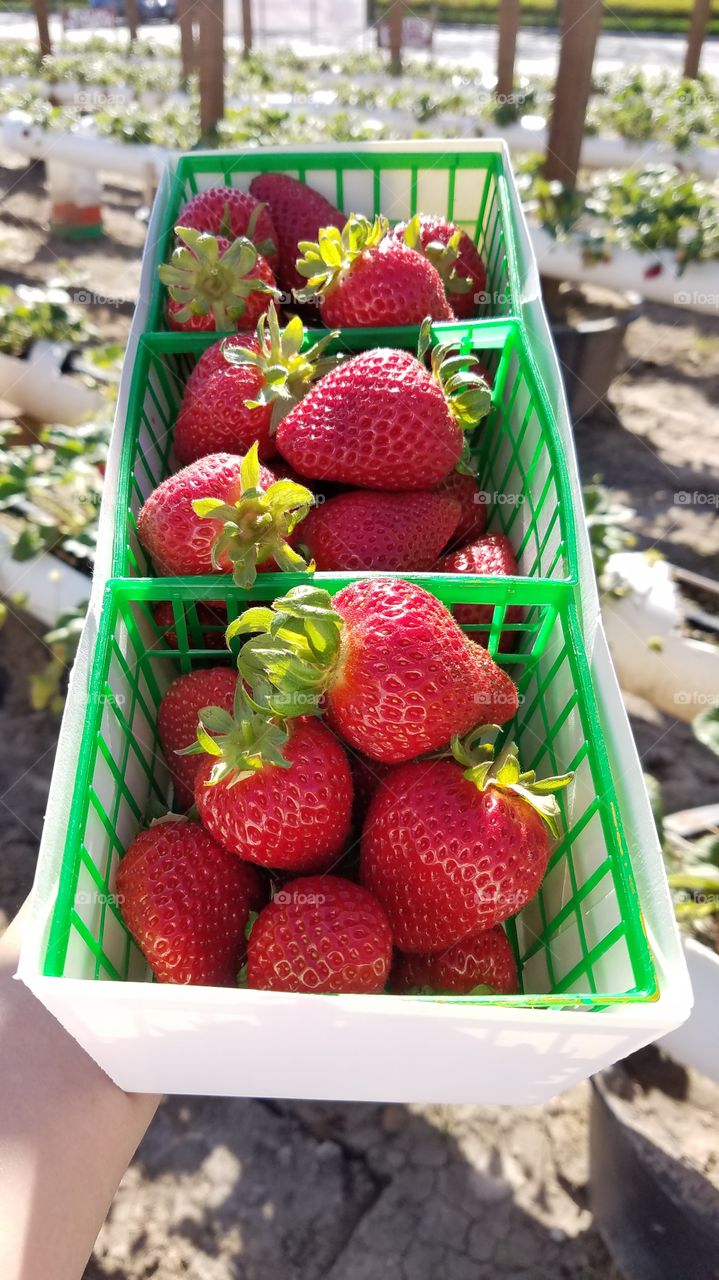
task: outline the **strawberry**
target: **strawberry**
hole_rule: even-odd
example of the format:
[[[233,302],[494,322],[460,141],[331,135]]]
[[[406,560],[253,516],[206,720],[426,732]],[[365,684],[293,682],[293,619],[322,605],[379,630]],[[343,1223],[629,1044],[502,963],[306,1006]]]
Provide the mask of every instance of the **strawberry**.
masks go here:
[[[177,219],[178,225],[216,236],[221,236],[230,241],[244,237],[251,241],[274,270],[278,256],[278,236],[269,211],[255,196],[232,187],[214,187],[193,196],[181,209]]]
[[[238,681],[232,713],[214,706],[203,710],[195,748],[187,748],[192,760],[204,751],[195,779],[195,800],[202,824],[224,848],[248,861],[277,870],[297,872],[326,870],[338,859],[349,834],[353,795],[350,766],[343,748],[325,726],[311,719],[295,721],[288,727],[253,709]]]
[[[206,573],[231,573],[237,586],[251,587],[258,567],[270,568],[273,562],[285,570],[304,570],[308,567],[302,557],[284,541],[310,508],[314,497],[309,490],[287,479],[275,481],[271,472],[259,464],[256,443],[243,458],[225,453],[209,454],[165,479],[149,496],[138,515],[138,536],[159,574],[180,576]]]
[[[389,974],[392,950],[391,930],[381,907],[365,889],[337,876],[312,876],[290,881],[275,896],[260,914],[251,930],[248,949],[247,985],[251,988],[290,992],[379,994],[384,988]]]
[[[460,514],[458,524],[450,540],[450,546],[461,546],[471,539],[479,538],[485,533],[487,522],[487,496],[479,489],[475,474],[467,474],[454,471],[436,487],[436,492],[453,498],[460,503]]]
[[[171,684],[162,699],[158,711],[157,722],[159,737],[175,785],[175,803],[184,811],[193,804],[196,775],[203,761],[196,755],[177,754],[195,742],[201,710],[217,705],[228,711],[232,711],[238,678],[235,668],[217,667],[197,670],[181,676]]]
[[[421,359],[429,339],[429,326],[423,326],[420,342],[420,359],[406,351],[383,348],[363,352],[329,372],[279,424],[276,443],[281,453],[301,475],[379,490],[429,489],[449,475],[462,457],[464,444],[463,430],[476,427],[490,407],[490,394],[483,380],[462,370],[467,361],[451,344],[433,348],[431,372],[426,369]]]
[[[408,221],[397,224],[392,231],[392,236],[427,258],[436,269],[441,277],[447,300],[455,317],[462,319],[476,315],[486,289],[487,277],[485,266],[475,245],[467,233],[454,224],[437,215],[418,214]]]
[[[234,985],[247,948],[245,933],[250,911],[262,896],[258,872],[226,852],[196,823],[182,819],[163,819],[141,833],[129,847],[119,867],[117,878],[118,901],[126,925],[160,982],[225,986]]]
[[[237,239],[231,243],[225,238],[178,226],[175,232],[180,242],[173,252],[171,262],[158,266],[159,279],[168,287],[167,322],[171,329],[195,332],[244,329],[251,330],[268,307],[270,299],[279,296],[273,272],[267,261],[247,239]]]
[[[349,754],[349,759],[353,782],[354,798],[353,821],[356,826],[362,826],[370,801],[378,787],[382,785],[391,772],[391,766],[364,756],[358,752],[354,751]]]
[[[410,763],[392,772],[392,786],[378,789],[371,803],[362,836],[361,879],[382,904],[392,925],[394,945],[404,952],[439,952],[517,914],[535,894],[544,876],[550,852],[548,829],[556,838],[558,807],[554,792],[569,783],[571,775],[536,782],[534,773],[522,773],[516,756],[510,746],[495,760],[491,746],[477,747],[475,734],[465,744],[453,738],[452,751],[455,759]]]
[[[330,328],[418,325],[427,317],[440,321],[453,320],[453,314],[445,296],[442,280],[430,261],[390,234],[388,220],[381,216],[372,221],[353,213],[341,231],[334,226],[322,227],[316,242],[300,241],[299,248],[303,256],[297,260],[297,271],[306,283],[305,289],[297,292],[298,301],[313,301],[318,298],[322,321]]]
[[[331,726],[352,746],[373,759],[395,764],[447,745],[453,734],[464,733],[479,723],[500,724],[514,716],[518,706],[515,684],[494,662],[487,651],[467,640],[444,604],[421,587],[400,579],[373,577],[351,583],[333,598],[323,589],[303,585],[293,588],[269,608],[251,608],[229,625],[226,639],[252,632],[261,632],[243,645],[237,664],[249,687],[265,696],[274,712],[286,717],[320,712],[322,699]]]
[[[391,975],[391,989],[398,993],[467,995],[472,994],[512,994],[518,991],[517,967],[511,945],[501,925],[497,925],[470,938],[456,943],[445,951],[424,955],[396,952]]]
[[[191,623],[195,620],[189,612],[186,616],[188,642],[192,647],[209,649],[226,650],[225,635],[227,624],[227,615],[226,606],[221,602],[206,602],[198,601],[195,606],[195,613],[197,624],[209,627],[201,633],[201,643],[198,643],[196,630],[191,629]],[[160,631],[161,644],[177,650],[179,644],[176,627],[175,608],[171,601],[160,601],[152,606],[152,613],[155,624]]]
[[[436,566],[437,570],[444,573],[475,574],[498,576],[517,576],[519,570],[511,543],[506,534],[488,534],[465,546],[441,557]],[[494,609],[490,604],[457,604],[453,614],[460,626],[491,627]],[[504,622],[511,624],[521,622],[523,616],[521,607],[510,605],[505,611]],[[501,637],[499,648],[501,652],[509,652],[513,648],[517,632],[505,631]],[[472,639],[487,647],[489,630],[473,631],[468,633]]]
[[[317,191],[287,174],[279,173],[265,173],[255,177],[250,184],[250,192],[268,207],[277,236],[279,248],[278,278],[284,289],[291,290],[303,288],[304,281],[296,268],[300,241],[316,241],[322,227],[334,226],[341,231],[345,225],[346,217]]]
[[[335,364],[334,358],[322,358],[325,348],[335,335],[331,334],[302,352],[306,333],[300,319],[295,316],[281,332],[272,300],[267,312],[259,318],[256,335],[244,334],[218,341],[202,354],[187,383],[174,431],[174,450],[179,463],[186,465],[209,453],[224,452],[241,453],[257,441],[260,459],[269,458],[275,451],[274,434],[278,422],[303,395],[312,381]]]
[[[437,557],[437,548],[445,547],[457,522],[460,507],[453,499],[429,492],[387,493],[357,490],[334,497],[313,509],[297,531],[296,539],[319,570],[422,571],[432,569]]]

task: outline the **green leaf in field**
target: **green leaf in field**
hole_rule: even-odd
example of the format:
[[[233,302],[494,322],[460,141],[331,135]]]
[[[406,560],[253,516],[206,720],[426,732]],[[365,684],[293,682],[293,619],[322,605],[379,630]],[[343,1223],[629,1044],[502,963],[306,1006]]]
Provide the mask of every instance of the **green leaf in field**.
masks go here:
[[[714,707],[699,714],[692,722],[693,731],[698,740],[719,756],[719,707]]]

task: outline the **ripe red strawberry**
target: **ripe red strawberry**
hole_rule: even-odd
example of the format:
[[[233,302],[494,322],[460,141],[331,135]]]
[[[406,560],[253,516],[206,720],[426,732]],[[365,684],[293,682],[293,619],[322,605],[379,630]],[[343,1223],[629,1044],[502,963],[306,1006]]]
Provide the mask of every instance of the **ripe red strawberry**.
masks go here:
[[[402,951],[426,953],[443,950],[515,915],[537,893],[551,852],[547,826],[556,837],[558,808],[553,792],[570,782],[571,775],[537,782],[533,773],[521,774],[516,755],[508,750],[495,760],[491,748],[477,749],[453,740],[454,760],[413,762],[393,771],[391,788],[379,788],[370,805],[362,837],[361,880],[383,905],[392,926],[394,945]]]
[[[117,877],[118,900],[125,923],[160,982],[225,986],[234,985],[247,948],[245,932],[250,912],[261,897],[261,882],[256,870],[227,853],[197,823],[181,819],[159,821],[135,838],[121,862]]]
[[[391,766],[364,756],[360,752],[350,751],[349,758],[353,782],[354,797],[353,824],[358,827],[362,825],[370,802],[377,788],[384,784],[391,772]]]
[[[287,174],[279,173],[265,173],[255,177],[250,184],[250,193],[268,206],[279,244],[278,278],[284,289],[291,290],[302,288],[305,282],[296,269],[300,241],[316,241],[322,227],[334,226],[341,231],[345,225],[346,217],[317,191]]]
[[[398,993],[436,993],[457,995],[498,993],[511,994],[518,992],[517,968],[511,945],[501,925],[497,925],[471,938],[458,942],[444,951],[426,955],[396,952],[391,975],[391,989]]]
[[[267,261],[247,239],[242,238],[231,242],[221,236],[217,237],[178,225],[176,234],[180,242],[174,250],[171,262],[158,266],[158,275],[169,291],[166,312],[168,326],[174,330],[201,332],[244,329],[252,330],[268,307],[270,300],[279,296],[273,271]]]
[[[481,537],[485,533],[487,522],[487,496],[480,490],[475,476],[454,471],[437,486],[437,492],[455,499],[460,505],[460,517],[456,528],[450,540],[450,546],[461,546],[469,540]]]
[[[489,409],[490,394],[483,380],[462,370],[466,359],[456,353],[454,346],[438,346],[433,349],[431,373],[412,353],[386,348],[362,352],[326,375],[279,424],[276,441],[280,452],[301,475],[380,490],[429,489],[451,474],[463,453],[463,429],[474,429]],[[419,347],[422,355],[430,334],[424,329]]]
[[[278,236],[269,211],[255,196],[232,187],[219,186],[197,194],[185,204],[178,215],[177,222],[181,226],[223,237],[230,241],[243,237],[248,238],[275,269],[278,253]]]
[[[229,625],[228,639],[251,632],[263,632],[243,645],[237,662],[250,688],[275,689],[268,702],[282,716],[307,715],[323,697],[330,725],[350,744],[371,758],[389,763],[404,761],[447,745],[453,734],[465,733],[477,724],[502,724],[514,715],[518,705],[515,685],[483,648],[468,641],[445,606],[435,597],[417,585],[395,578],[371,577],[349,584],[332,599],[326,591],[311,586],[296,586],[269,608],[252,608]]]
[[[397,224],[392,231],[393,236],[428,259],[436,269],[441,277],[449,305],[457,318],[468,318],[476,315],[486,290],[487,276],[483,261],[474,243],[465,231],[438,215],[418,214],[409,221]]]
[[[238,683],[232,715],[220,708],[204,709],[196,749],[206,752],[195,777],[195,800],[202,824],[224,848],[244,859],[275,870],[302,872],[326,870],[339,858],[349,834],[353,794],[349,762],[343,749],[329,729],[311,718],[293,722],[288,728],[251,709]]]
[[[251,587],[258,567],[304,570],[308,565],[285,541],[309,509],[314,498],[309,490],[288,480],[275,481],[272,473],[258,463],[256,444],[243,458],[225,453],[209,454],[162,481],[145,502],[138,516],[138,535],[159,574],[180,576],[207,573],[232,573],[236,585]]]
[[[446,299],[442,280],[432,263],[390,234],[388,220],[380,216],[372,223],[361,215],[352,214],[341,232],[334,226],[323,227],[316,242],[300,241],[299,248],[303,256],[297,260],[297,270],[306,287],[296,295],[300,301],[312,301],[318,298],[322,320],[329,328],[419,325],[427,317],[440,321],[453,320],[453,313]]]
[[[226,650],[225,635],[227,624],[227,607],[221,602],[206,602],[198,601],[195,606],[195,615],[198,626],[208,629],[201,632],[201,641],[197,637],[197,629],[191,625],[196,620],[187,612],[186,617],[188,643],[194,648]],[[176,625],[175,608],[171,601],[160,601],[152,606],[153,619],[160,632],[160,644],[175,649],[179,647]]]
[[[457,522],[459,507],[454,500],[432,492],[385,493],[366,490],[357,490],[337,496],[314,508],[296,531],[295,540],[315,563],[318,570],[383,571],[423,571],[431,569],[437,560],[437,549],[445,546]]]
[[[335,364],[334,358],[323,358],[323,353],[333,334],[301,352],[306,332],[299,318],[295,316],[281,333],[274,304],[270,302],[268,312],[259,318],[256,334],[244,334],[220,340],[204,352],[189,377],[174,430],[174,450],[179,463],[186,465],[209,453],[224,452],[243,453],[257,440],[260,459],[269,458],[275,451],[274,433],[279,421],[304,394],[312,381]]]
[[[184,811],[193,804],[196,775],[203,762],[199,755],[184,755],[176,754],[195,742],[201,712],[204,708],[219,706],[229,713],[233,707],[238,677],[236,669],[228,667],[214,667],[198,670],[182,675],[170,685],[159,706],[157,720],[159,737],[175,786],[175,804]]]
[[[510,541],[506,535],[492,533],[484,536],[458,550],[449,553],[441,557],[436,566],[437,570],[444,573],[475,574],[502,576],[516,576],[519,572],[515,555]],[[473,626],[490,627],[493,615],[493,606],[489,604],[457,604],[454,610],[455,619],[462,627]],[[506,609],[504,621],[509,624],[522,622],[522,607],[511,605]],[[501,652],[509,652],[514,646],[517,632],[505,631],[501,638],[499,648]],[[471,638],[486,647],[489,637],[489,630],[467,632]]]
[[[249,939],[247,981],[250,988],[290,992],[379,994],[384,988],[389,974],[392,943],[389,925],[380,906],[365,889],[337,876],[314,876],[289,881],[260,914],[251,931]]]

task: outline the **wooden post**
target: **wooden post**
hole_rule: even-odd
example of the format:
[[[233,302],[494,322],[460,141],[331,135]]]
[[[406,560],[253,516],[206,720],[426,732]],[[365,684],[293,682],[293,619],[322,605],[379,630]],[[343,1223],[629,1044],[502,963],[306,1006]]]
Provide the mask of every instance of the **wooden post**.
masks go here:
[[[203,0],[199,20],[199,77],[201,134],[204,139],[213,132],[217,123],[224,115],[224,0]]]
[[[183,81],[187,81],[196,69],[197,60],[192,12],[193,0],[177,0],[177,20],[180,32],[180,50]]]
[[[130,43],[136,42],[138,31],[138,0],[125,0],[126,17]]]
[[[500,0],[499,6],[498,23],[497,70],[496,97],[501,102],[506,102],[511,99],[514,85],[514,69],[517,37],[520,23],[520,0]]]
[[[41,57],[51,56],[52,52],[52,46],[49,28],[48,5],[47,0],[33,0],[33,6],[37,24],[39,53]]]
[[[550,180],[559,180],[571,188],[575,188],[584,131],[596,43],[601,25],[603,10],[602,0],[563,0],[560,31],[560,54],[544,169],[545,177]]]
[[[712,0],[694,0],[691,16],[683,71],[684,77],[694,79],[698,77],[702,47],[706,34],[711,10]]]
[[[390,71],[392,76],[399,77],[402,73],[402,26],[405,9],[405,0],[390,0],[388,15],[389,25],[390,60]]]
[[[243,56],[246,60],[252,52],[253,38],[252,15],[251,0],[241,0],[242,18],[243,50]]]

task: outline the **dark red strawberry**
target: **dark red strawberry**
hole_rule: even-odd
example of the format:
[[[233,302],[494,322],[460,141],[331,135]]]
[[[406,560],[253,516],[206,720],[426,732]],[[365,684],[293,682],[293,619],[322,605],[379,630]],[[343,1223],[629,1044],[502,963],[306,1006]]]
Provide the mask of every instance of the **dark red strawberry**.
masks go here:
[[[476,315],[485,299],[487,276],[483,261],[474,243],[465,231],[438,215],[418,214],[407,222],[401,222],[393,228],[392,235],[427,258],[437,270],[442,280],[448,302],[456,318],[468,318]]]
[[[243,237],[249,239],[274,269],[278,259],[278,236],[269,211],[255,196],[232,187],[221,186],[208,189],[195,195],[181,209],[177,219],[178,225],[225,238],[229,241]]]
[[[355,750],[348,753],[353,782],[354,798],[353,821],[355,826],[362,826],[370,801],[378,787],[382,785],[391,773],[391,766],[364,756]]]
[[[186,465],[207,454],[219,452],[244,453],[256,440],[261,460],[275,453],[274,433],[279,421],[305,393],[312,381],[334,366],[336,359],[324,357],[324,350],[334,335],[327,336],[304,351],[305,329],[297,316],[284,329],[280,330],[274,303],[270,302],[269,309],[259,320],[256,335],[244,334],[224,339],[210,347],[202,354],[187,383],[174,431],[174,450],[179,463]]]
[[[334,497],[313,509],[297,530],[295,540],[315,563],[317,570],[380,571],[427,571],[435,565],[437,549],[445,546],[458,519],[459,507],[454,500],[432,492],[390,493],[358,490]]]
[[[181,819],[159,821],[136,837],[119,866],[117,878],[118,903],[126,925],[160,982],[221,986],[234,985],[247,948],[245,933],[250,911],[261,898],[261,882],[256,870],[227,853],[197,823]]]
[[[366,890],[337,876],[314,876],[289,881],[260,914],[251,931],[249,939],[247,981],[250,988],[290,992],[379,994],[384,988],[389,974],[392,944],[390,928],[382,909]]]
[[[228,712],[232,711],[238,678],[236,669],[228,667],[214,667],[190,672],[181,676],[170,685],[159,706],[157,720],[159,737],[175,786],[175,805],[184,811],[193,804],[196,777],[203,760],[199,755],[184,755],[176,754],[195,742],[201,712],[204,708],[218,706]]]
[[[199,648],[221,650],[226,650],[225,635],[227,624],[227,607],[221,602],[201,602],[196,603],[194,616],[187,610],[185,617],[187,643],[194,649]],[[152,613],[155,623],[159,630],[162,645],[175,649],[179,647],[175,606],[169,601],[160,601],[152,606]],[[198,640],[196,623],[203,629]],[[183,647],[186,642],[183,636]]]
[[[284,289],[291,290],[302,288],[305,282],[296,269],[300,241],[317,241],[321,228],[331,226],[342,230],[347,218],[317,191],[289,175],[281,173],[263,173],[252,179],[250,192],[268,207],[279,243],[278,278]]]
[[[463,370],[466,359],[451,345],[434,347],[432,373],[412,353],[386,348],[364,351],[326,375],[280,423],[277,434],[278,449],[300,475],[380,490],[408,490],[432,488],[452,472],[463,454],[464,430],[476,427],[490,408],[490,394],[483,380]],[[430,334],[425,328],[419,345],[422,356]]]
[[[179,242],[173,253],[171,262],[158,266],[158,275],[169,291],[165,317],[171,329],[195,332],[252,330],[268,307],[270,300],[279,296],[273,272],[269,264],[248,240],[241,238],[233,242],[188,228],[177,226],[176,232]]]
[[[159,574],[179,576],[214,573],[232,573],[236,585],[250,587],[260,566],[303,571],[308,565],[285,541],[312,505],[313,495],[307,489],[288,480],[275,481],[272,473],[258,463],[256,444],[244,457],[221,453],[207,455],[165,479],[145,502],[138,516],[138,536]]]
[[[396,952],[390,979],[391,989],[400,994],[405,993],[464,995],[473,994],[515,994],[518,990],[517,968],[512,948],[500,924],[467,940],[456,943],[445,951],[424,955]]]
[[[252,632],[263,632],[244,644],[237,663],[250,688],[277,690],[269,696],[272,707],[282,716],[306,715],[324,701],[330,725],[349,743],[369,757],[389,763],[404,761],[447,745],[452,735],[465,733],[477,724],[503,724],[517,712],[516,686],[482,647],[468,641],[442,602],[419,586],[397,578],[371,577],[349,584],[332,599],[326,591],[311,586],[296,586],[269,608],[250,609],[228,627],[228,639]]]
[[[537,781],[533,773],[521,773],[516,755],[507,748],[495,762],[492,749],[453,741],[454,760],[414,762],[392,771],[392,786],[378,789],[370,805],[362,837],[361,879],[388,912],[395,946],[404,952],[439,952],[515,915],[535,896],[544,875],[551,850],[547,826],[556,837],[558,808],[554,792],[571,781],[571,775]]]
[[[341,232],[335,226],[323,227],[316,242],[302,240],[298,246],[303,256],[297,260],[297,270],[306,287],[296,295],[302,301],[319,300],[321,319],[329,328],[419,325],[427,317],[440,321],[453,320],[453,313],[446,299],[441,278],[432,263],[390,234],[387,218],[379,217],[372,222],[360,215],[352,214]]]
[[[485,533],[487,522],[487,496],[479,487],[475,476],[454,471],[437,486],[437,492],[455,499],[460,503],[460,515],[458,524],[450,540],[450,546],[462,546],[469,540],[481,537]]]
[[[238,684],[232,716],[218,707],[204,710],[197,748],[206,750],[195,779],[195,800],[202,824],[222,846],[243,859],[279,871],[302,872],[328,870],[342,853],[350,828],[353,792],[349,763],[342,747],[328,728],[313,719],[295,721],[287,728],[250,708]]]
[[[443,556],[437,563],[437,570],[443,573],[474,574],[498,576],[515,576],[520,573],[510,540],[503,534],[486,534],[485,536],[459,549]],[[491,627],[494,610],[492,604],[457,604],[453,614],[462,627]],[[522,621],[523,612],[520,606],[509,605],[504,616],[504,623],[515,624]],[[500,652],[511,652],[516,642],[516,632],[505,631],[501,637],[499,648]],[[467,634],[474,640],[486,647],[489,639],[489,630],[471,630]]]

